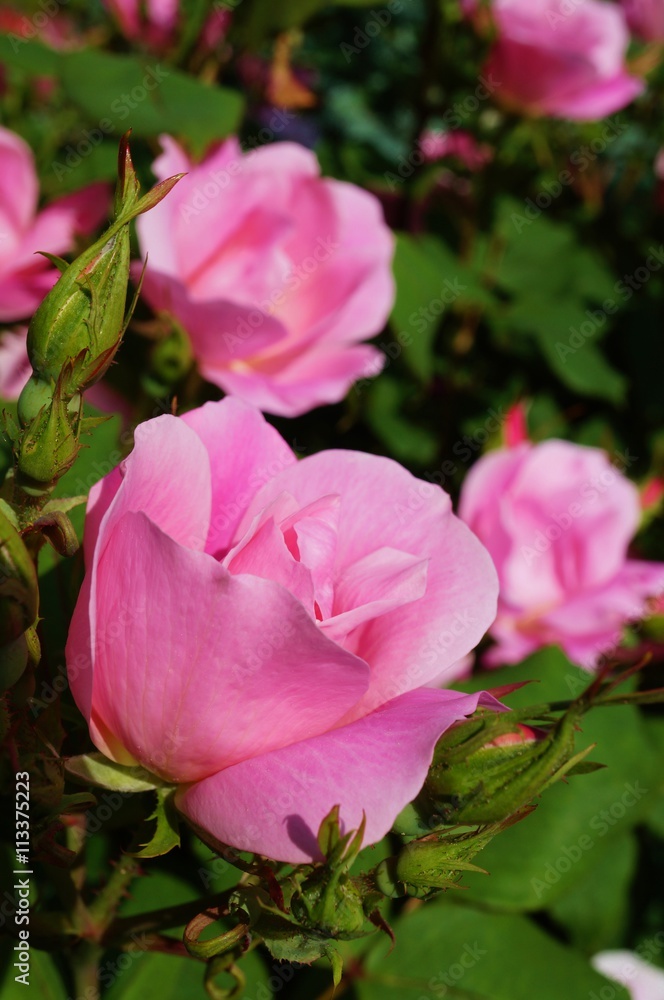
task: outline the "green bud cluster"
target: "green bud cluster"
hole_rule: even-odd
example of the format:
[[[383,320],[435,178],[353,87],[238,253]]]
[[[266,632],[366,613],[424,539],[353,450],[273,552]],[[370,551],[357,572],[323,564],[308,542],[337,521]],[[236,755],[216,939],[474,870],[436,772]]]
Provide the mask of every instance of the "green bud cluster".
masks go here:
[[[83,428],[82,393],[103,377],[120,345],[127,323],[125,312],[130,266],[130,222],[162,200],[181,175],[164,180],[139,200],[139,186],[130,155],[127,134],[120,143],[118,184],[115,197],[114,220],[101,238],[70,264],[56,258],[49,257],[61,270],[61,276],[34,314],[28,330],[28,353],[33,372],[19,399],[18,412],[20,427],[14,435],[17,486],[29,497],[37,499],[47,496],[57,481],[73,464],[80,448],[79,439]]]

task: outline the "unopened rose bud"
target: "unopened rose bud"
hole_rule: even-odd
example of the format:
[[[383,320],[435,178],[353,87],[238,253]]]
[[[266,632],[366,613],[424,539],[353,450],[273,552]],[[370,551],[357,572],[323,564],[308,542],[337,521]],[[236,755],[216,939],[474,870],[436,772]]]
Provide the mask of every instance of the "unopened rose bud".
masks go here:
[[[70,397],[92,385],[104,375],[120,344],[125,329],[125,310],[130,260],[129,224],[131,220],[154,206],[169,192],[181,175],[170,178],[158,185],[139,201],[137,180],[129,152],[127,135],[120,141],[119,178],[115,202],[115,219],[100,239],[63,270],[61,277],[42,302],[30,323],[27,342],[29,358],[38,381],[42,386],[55,383],[66,364],[70,364],[69,378],[63,385],[64,394]],[[34,385],[27,393],[35,393]]]
[[[62,476],[72,467],[80,448],[79,438],[81,415],[81,401],[79,396],[78,411],[74,412],[63,395],[62,380],[59,380],[49,403],[43,407],[30,422],[20,439],[17,454],[17,482],[25,494],[41,497]]]
[[[592,748],[575,755],[574,742],[575,725],[582,710],[574,704],[563,717],[546,731],[516,723],[513,731],[492,733],[490,727],[483,742],[478,745],[477,722],[460,723],[441,738],[437,746],[434,761],[422,791],[415,804],[420,816],[438,816],[441,823],[489,823],[502,821],[530,802],[549,785],[561,777]],[[502,722],[498,719],[494,725],[500,727]]]
[[[380,863],[373,873],[376,886],[384,895],[396,897],[407,893],[414,896],[428,896],[433,890],[451,888],[457,884],[464,871],[485,871],[470,862],[506,824],[500,823],[484,827],[479,830],[460,833],[456,831],[440,831],[418,840],[413,840],[402,849],[399,854]]]

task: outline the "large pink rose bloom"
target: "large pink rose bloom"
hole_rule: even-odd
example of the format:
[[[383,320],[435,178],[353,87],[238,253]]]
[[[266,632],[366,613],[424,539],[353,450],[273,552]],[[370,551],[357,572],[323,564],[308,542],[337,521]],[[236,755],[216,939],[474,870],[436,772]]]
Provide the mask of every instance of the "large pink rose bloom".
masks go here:
[[[350,183],[320,178],[316,155],[291,141],[262,147],[244,156],[235,137],[218,146],[199,166],[193,165],[174,140],[166,136],[161,139],[164,152],[152,167],[159,180],[181,170],[190,172],[161,204],[137,221],[141,249],[150,256],[142,293],[153,308],[171,312],[188,332],[202,374],[211,382],[270,413],[295,416],[321,404],[339,401],[355,380],[378,372],[384,357],[376,348],[360,343],[381,330],[389,314],[394,294],[391,264],[394,238],[385,223],[378,199]]]
[[[73,248],[75,235],[91,232],[106,215],[109,202],[107,185],[95,184],[73,194],[59,199],[38,212],[39,185],[32,152],[24,140],[10,130],[0,127],[0,322],[11,322],[29,317],[59,277],[57,269],[36,251],[45,251],[57,255],[66,254]]]
[[[625,950],[615,950],[599,953],[593,957],[592,964],[601,973],[608,978],[625,986],[632,1000],[664,1000],[664,971],[660,968],[654,966],[635,953]]]
[[[496,95],[511,105],[536,115],[547,115],[578,120],[592,120],[604,117],[626,106],[643,90],[643,82],[629,75],[625,61],[629,35],[623,12],[618,6],[603,0],[577,0],[563,5],[560,0],[494,0],[491,8],[498,31],[485,72],[496,85]]]
[[[664,41],[664,0],[619,0],[626,14],[628,23],[632,31],[641,38],[648,41]]]
[[[641,511],[637,488],[610,463],[604,451],[553,439],[539,444],[523,443],[510,450],[496,450],[482,457],[472,468],[463,485],[459,513],[492,554],[500,579],[499,613],[491,631],[498,644],[487,657],[494,664],[517,662],[541,646],[558,643],[572,660],[589,669],[595,666],[602,653],[617,645],[625,622],[641,617],[646,611],[647,599],[664,589],[664,564],[643,562],[627,558],[628,546],[639,525]]]
[[[328,451],[299,461],[255,408],[229,397],[178,418],[163,415],[138,427],[133,454],[91,492],[85,538],[87,574],[70,629],[66,659],[72,691],[97,747],[118,762],[137,762],[179,787],[175,803],[187,818],[222,842],[292,863],[320,857],[315,838],[321,819],[338,803],[345,828],[357,828],[366,813],[366,843],[378,841],[423,784],[437,739],[449,726],[482,704],[497,707],[492,698],[424,687],[474,647],[494,618],[497,593],[496,573],[483,546],[453,513],[446,493],[419,481],[389,459],[354,452]],[[423,489],[427,498],[414,512],[408,505]]]

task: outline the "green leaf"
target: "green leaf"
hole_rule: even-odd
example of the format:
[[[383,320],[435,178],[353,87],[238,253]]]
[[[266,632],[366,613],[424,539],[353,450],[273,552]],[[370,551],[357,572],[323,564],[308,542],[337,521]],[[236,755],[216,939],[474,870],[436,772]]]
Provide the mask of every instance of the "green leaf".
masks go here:
[[[25,40],[13,34],[1,34],[0,39],[0,62],[18,68],[31,75],[46,76],[58,76],[60,54],[53,49],[36,41]]]
[[[134,951],[110,958],[101,966],[110,989],[102,994],[104,1000],[143,1000],[154,997],[162,1000],[210,1000],[203,984],[206,966],[197,960],[147,952]],[[260,956],[255,950],[240,958],[239,967],[246,977],[246,999],[258,997],[267,999],[273,996],[270,986],[271,977]],[[215,983],[224,986],[224,976],[222,974],[215,978]],[[278,981],[280,967],[275,963],[272,978],[276,976]],[[225,985],[231,986],[230,976]]]
[[[148,817],[149,821],[156,821],[155,829],[149,841],[136,852],[129,852],[136,858],[154,858],[168,853],[180,845],[179,818],[173,802],[174,790],[170,787],[156,789],[157,802],[154,812]]]
[[[102,1000],[142,1000],[154,996],[162,1000],[209,1000],[202,985],[206,966],[191,958],[183,958],[138,950],[122,955],[108,951],[101,963],[101,982],[106,988]],[[148,875],[136,879],[132,885],[131,896],[124,900],[119,914],[123,917],[134,917],[146,912],[191,902],[208,891],[202,884],[195,888],[183,879],[155,866],[150,866]],[[272,995],[268,987],[270,974],[279,975],[277,963],[269,973],[258,952],[253,951],[241,957],[240,966],[247,978],[247,998],[261,996],[266,1000]],[[184,927],[168,927],[165,932],[174,939],[180,939]],[[141,938],[140,932],[134,941],[140,948]],[[214,981],[224,985],[224,977],[220,976]]]
[[[139,766],[125,766],[112,761],[99,752],[91,753],[69,758],[66,762],[66,769],[69,774],[77,778],[97,786],[121,792],[136,793],[153,790],[162,785],[158,778]]]
[[[600,860],[605,851],[611,853],[615,842],[643,819],[653,805],[659,783],[657,765],[639,709],[628,706],[595,708],[582,719],[576,745],[580,749],[596,742],[593,757],[607,766],[600,771],[553,786],[543,794],[535,811],[522,822],[500,833],[477,858],[478,863],[490,873],[490,878],[469,874],[464,880],[469,900],[508,911],[528,911],[549,907],[573,887]],[[510,706],[519,707],[548,700],[566,699],[578,695],[588,682],[589,674],[570,664],[559,649],[551,647],[533,656],[520,665],[476,676],[468,686],[475,689],[534,679],[541,681],[516,691],[505,700]]]
[[[576,884],[553,904],[550,911],[555,920],[566,928],[574,944],[590,955],[620,945],[629,912],[629,889],[636,870],[638,855],[638,844],[635,836],[631,833],[614,841],[610,851],[605,851],[598,860]]]
[[[488,913],[438,897],[395,924],[396,945],[388,955],[381,940],[370,952],[363,976],[355,982],[359,1000],[421,1000],[425,997],[444,996],[456,1000],[559,1000],[563,997],[586,998],[598,997],[608,981],[593,969],[581,954],[560,944],[524,917]],[[611,995],[616,1000],[627,1000],[627,992],[616,985]]]
[[[555,301],[542,302],[540,298],[528,293],[515,301],[507,310],[503,319],[510,327],[534,336],[550,368],[564,384],[574,391],[590,396],[607,399],[615,403],[623,401],[627,387],[627,381],[624,376],[611,367],[593,339],[599,337],[603,331],[602,324],[595,324],[589,318],[583,305],[568,297],[556,297]],[[592,331],[588,337],[583,336],[582,330]]]
[[[203,984],[205,965],[195,960],[136,950],[109,957],[102,962],[100,980],[109,989],[102,994],[104,1000],[145,1000],[149,997],[157,997],[161,1000],[181,1000],[185,997],[189,1000],[209,1000]],[[140,934],[136,937],[140,943]]]
[[[406,461],[418,463],[425,466],[433,461],[438,447],[438,441],[435,434],[427,427],[421,426],[410,419],[404,412],[404,404],[409,393],[408,385],[386,375],[382,375],[367,388],[368,397],[366,412],[367,421],[374,432],[387,446],[394,457]]]
[[[497,313],[497,324],[509,332],[514,329],[533,337],[552,371],[563,383],[576,392],[619,403],[625,398],[627,380],[609,364],[597,345],[610,328],[614,315],[620,309],[621,299],[610,271],[596,253],[578,243],[577,234],[570,225],[557,222],[543,216],[529,222],[523,214],[523,205],[507,197],[499,205],[494,243],[502,245],[501,257],[485,265],[488,274],[500,289],[511,294],[512,300],[501,315]]]
[[[243,100],[239,93],[216,85],[208,85],[159,61],[92,50],[82,50],[61,55],[59,78],[68,97],[102,132],[120,134],[130,127],[143,136],[154,136],[167,132],[186,137],[197,152],[202,152],[209,143],[237,131],[243,111]]]
[[[12,951],[15,942],[11,939],[3,945],[3,965],[7,965],[4,975],[0,976],[0,994],[4,1000],[23,1000],[27,997],[37,997],[41,1000],[67,1000],[68,995],[58,969],[49,954],[31,948],[30,953],[28,987],[14,978],[22,972],[13,965],[16,960],[16,953]]]
[[[439,239],[430,235],[416,237],[403,233],[397,233],[394,269],[397,292],[391,320],[398,342],[403,348],[403,358],[414,374],[424,381],[430,381],[433,371],[435,337],[442,318],[454,305],[474,303],[483,305],[491,302],[491,298],[481,285],[478,276],[468,267],[461,263],[453,252]]]

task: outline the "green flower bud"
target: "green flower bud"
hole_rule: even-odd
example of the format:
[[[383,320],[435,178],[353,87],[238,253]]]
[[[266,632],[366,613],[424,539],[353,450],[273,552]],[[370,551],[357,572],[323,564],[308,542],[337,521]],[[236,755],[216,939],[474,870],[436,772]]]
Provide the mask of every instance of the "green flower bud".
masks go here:
[[[18,402],[18,416],[22,427],[26,427],[38,414],[43,407],[49,404],[53,397],[54,385],[52,379],[45,380],[34,374],[28,381],[21,392]]]
[[[63,395],[62,382],[66,380],[72,370],[69,364],[63,372],[51,400],[38,413],[25,430],[18,445],[16,482],[27,495],[42,496],[72,466],[80,448],[79,441],[81,402],[79,398],[78,413],[71,414],[68,402]]]
[[[103,377],[119,346],[125,329],[125,307],[130,264],[129,222],[158,203],[170,191],[181,175],[162,181],[143,198],[138,200],[138,184],[129,152],[127,134],[120,143],[118,188],[116,192],[114,221],[101,238],[69,265],[58,262],[63,269],[61,277],[44,299],[32,319],[28,333],[28,354],[36,376],[41,383],[56,383],[65,365],[70,364],[68,379],[63,382],[63,391],[68,397],[84,390]],[[26,415],[34,410],[29,399],[19,404]],[[36,391],[33,385],[29,395]]]
[[[373,874],[376,887],[386,896],[398,897],[406,894],[423,897],[437,890],[456,887],[464,871],[484,872],[483,869],[471,863],[470,859],[483,849],[493,837],[503,829],[506,823],[499,823],[464,832],[454,830],[437,832],[418,840],[414,840],[405,846],[397,856],[387,859],[379,864]]]
[[[14,523],[2,505],[0,509],[0,663],[3,656],[3,648],[16,641],[35,621],[38,611],[38,583],[34,563]],[[13,657],[10,650],[7,655]]]
[[[593,747],[589,748],[576,755],[574,751],[575,726],[584,708],[575,702],[562,717],[547,730],[534,730],[520,724],[512,723],[512,734],[506,733],[504,727],[509,724],[509,716],[497,716],[494,723],[498,732],[493,732],[491,723],[486,727],[485,737],[479,746],[477,737],[482,734],[475,719],[459,724],[443,736],[437,745],[433,763],[422,791],[415,804],[419,815],[428,817],[431,829],[433,818],[440,820],[438,825],[455,823],[466,824],[499,822],[514,814],[574,767]]]

